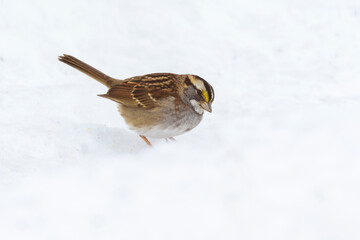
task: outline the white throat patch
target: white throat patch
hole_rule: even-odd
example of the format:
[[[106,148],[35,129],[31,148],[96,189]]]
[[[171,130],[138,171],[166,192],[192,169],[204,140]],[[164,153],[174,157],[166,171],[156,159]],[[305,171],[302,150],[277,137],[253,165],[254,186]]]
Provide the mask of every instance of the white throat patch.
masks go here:
[[[191,99],[190,102],[194,108],[195,111],[200,114],[203,114],[204,110],[200,105],[199,102],[194,99]]]

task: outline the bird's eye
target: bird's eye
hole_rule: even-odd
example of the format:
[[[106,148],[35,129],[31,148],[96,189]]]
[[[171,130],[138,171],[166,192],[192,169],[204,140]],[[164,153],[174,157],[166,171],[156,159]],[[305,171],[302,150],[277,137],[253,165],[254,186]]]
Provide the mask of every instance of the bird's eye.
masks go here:
[[[202,96],[202,91],[201,90],[197,90],[197,94],[201,96]]]

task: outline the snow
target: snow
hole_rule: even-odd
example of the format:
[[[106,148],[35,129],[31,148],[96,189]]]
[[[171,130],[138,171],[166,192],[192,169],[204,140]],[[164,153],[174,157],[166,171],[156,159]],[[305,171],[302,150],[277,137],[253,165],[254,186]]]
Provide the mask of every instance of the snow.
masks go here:
[[[0,1],[0,239],[228,239],[360,239],[360,211],[360,148],[360,3],[356,0],[317,0],[287,1],[283,0],[195,1],[114,1],[44,1],[5,1]],[[114,103],[96,96],[107,91],[102,85],[57,60],[62,53],[70,54],[94,66],[113,77],[123,78],[155,72],[194,73],[204,78],[214,86],[215,96],[212,114],[206,113],[200,125],[190,132],[178,137],[175,144],[153,139],[154,148],[150,150],[136,134],[128,130]]]

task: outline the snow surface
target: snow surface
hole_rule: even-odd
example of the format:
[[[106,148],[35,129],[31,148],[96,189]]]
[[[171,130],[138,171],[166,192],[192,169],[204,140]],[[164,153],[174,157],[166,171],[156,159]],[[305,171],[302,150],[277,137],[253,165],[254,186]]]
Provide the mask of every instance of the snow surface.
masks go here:
[[[0,239],[87,239],[278,239],[360,239],[360,2],[356,0],[303,0],[173,1],[85,1],[24,1],[1,0],[0,8]],[[149,149],[139,137],[127,129],[114,103],[96,96],[107,91],[102,85],[57,60],[62,53],[74,55],[114,77],[123,78],[155,72],[191,73],[200,75],[212,84],[216,93],[212,114],[206,114],[201,124],[191,132],[177,138],[176,144],[153,139],[154,149]]]

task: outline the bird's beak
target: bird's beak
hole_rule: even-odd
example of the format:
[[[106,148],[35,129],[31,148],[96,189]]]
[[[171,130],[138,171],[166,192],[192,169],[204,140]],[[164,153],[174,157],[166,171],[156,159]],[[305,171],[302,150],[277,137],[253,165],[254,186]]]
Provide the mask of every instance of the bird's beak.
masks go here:
[[[209,102],[202,101],[201,103],[200,101],[200,106],[205,110],[211,113],[212,112],[211,103]]]

